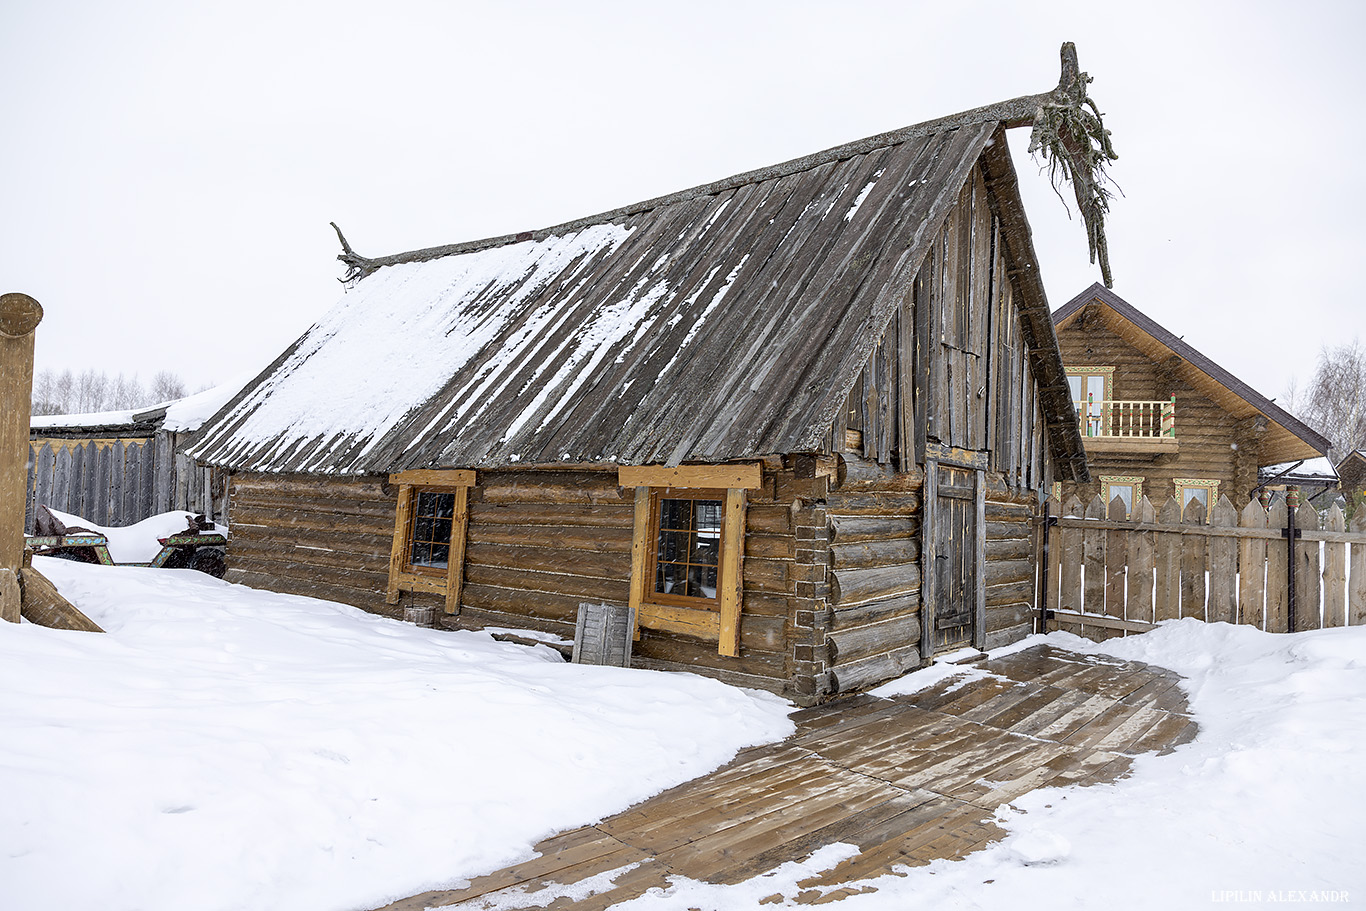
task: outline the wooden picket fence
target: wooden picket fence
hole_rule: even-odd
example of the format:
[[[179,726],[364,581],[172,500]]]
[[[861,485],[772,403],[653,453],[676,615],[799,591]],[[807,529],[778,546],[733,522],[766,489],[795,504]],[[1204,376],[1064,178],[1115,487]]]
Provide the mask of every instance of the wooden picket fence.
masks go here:
[[[130,525],[156,514],[178,508],[202,514],[226,523],[226,484],[221,472],[198,464],[177,449],[177,434],[159,430],[153,438],[104,441],[35,441],[30,444],[25,523],[25,533],[33,533],[36,508],[42,505],[80,516],[96,524],[113,527]]]
[[[1348,532],[1341,508],[1332,506],[1321,524],[1318,512],[1307,505],[1290,510],[1279,495],[1267,509],[1254,499],[1241,513],[1223,496],[1206,517],[1204,505],[1192,500],[1184,514],[1174,497],[1157,507],[1142,497],[1129,519],[1118,496],[1107,507],[1097,495],[1085,508],[1075,495],[1064,504],[1049,500],[1049,514],[1058,517],[1048,532],[1047,578],[1040,587],[1049,628],[1060,628],[1097,639],[1150,629],[1159,621],[1186,617],[1251,625],[1274,633],[1366,624],[1366,510],[1358,511]]]

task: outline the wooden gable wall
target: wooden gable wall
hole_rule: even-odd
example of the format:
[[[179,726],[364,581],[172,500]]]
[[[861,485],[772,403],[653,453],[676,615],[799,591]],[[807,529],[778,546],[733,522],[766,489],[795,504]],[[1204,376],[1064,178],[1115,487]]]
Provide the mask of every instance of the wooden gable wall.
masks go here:
[[[1237,509],[1247,505],[1250,491],[1256,486],[1261,435],[1256,418],[1239,419],[1180,380],[1175,375],[1105,326],[1103,321],[1083,313],[1058,333],[1066,366],[1114,366],[1114,399],[1156,401],[1176,396],[1175,431],[1180,447],[1178,454],[1119,456],[1103,453],[1087,453],[1092,482],[1082,485],[1064,485],[1064,499],[1075,491],[1085,503],[1100,492],[1101,476],[1142,477],[1144,495],[1157,504],[1174,495],[1176,478],[1219,480],[1219,494],[1227,494]]]
[[[817,594],[817,610],[829,609],[826,626],[812,634],[816,664],[809,671],[818,681],[825,672],[834,692],[854,690],[911,669],[921,661],[923,498],[927,448],[950,449],[985,463],[981,538],[983,609],[976,641],[989,647],[1015,640],[1032,630],[1036,528],[1032,520],[1051,477],[1040,402],[1007,269],[1009,259],[998,218],[980,169],[974,169],[916,278],[911,296],[901,306],[863,371],[830,435],[833,450],[846,452],[846,475],[831,483],[823,498],[829,546],[828,586]]]
[[[912,296],[899,308],[849,395],[846,408],[836,421],[828,441],[831,451],[850,451],[879,464],[907,467],[924,463],[926,441],[959,449],[989,453],[990,466],[1012,490],[1045,489],[1050,481],[1043,418],[1007,270],[1006,253],[1000,227],[980,169],[976,167],[916,277]]]

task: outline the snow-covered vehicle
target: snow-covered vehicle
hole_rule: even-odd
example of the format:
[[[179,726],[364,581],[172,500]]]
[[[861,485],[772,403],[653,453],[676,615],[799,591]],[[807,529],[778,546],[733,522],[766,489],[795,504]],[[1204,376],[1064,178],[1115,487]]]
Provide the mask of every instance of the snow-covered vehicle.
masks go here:
[[[77,516],[40,506],[35,516],[35,534],[25,540],[36,556],[54,556],[88,563],[194,569],[221,578],[226,570],[225,550],[228,542],[227,529],[199,515],[184,510],[161,513],[127,527],[103,527]]]

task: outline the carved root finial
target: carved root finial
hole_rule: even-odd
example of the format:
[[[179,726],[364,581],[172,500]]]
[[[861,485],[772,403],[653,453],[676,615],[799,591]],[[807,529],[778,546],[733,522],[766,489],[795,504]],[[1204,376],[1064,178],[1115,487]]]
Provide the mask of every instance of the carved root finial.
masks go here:
[[[1060,185],[1064,180],[1070,183],[1087,231],[1091,262],[1099,262],[1105,286],[1113,287],[1103,220],[1109,209],[1113,183],[1105,171],[1107,164],[1117,159],[1108,131],[1103,124],[1102,114],[1085,89],[1093,78],[1080,70],[1074,43],[1066,42],[1061,47],[1061,76],[1058,88],[1042,97],[1034,117],[1029,152],[1041,155],[1048,165],[1049,175],[1055,190],[1061,196]]]
[[[340,228],[334,222],[330,222],[343,248],[343,252],[336,257],[347,266],[347,271],[339,281],[345,284],[362,278],[372,270],[370,266],[371,260],[358,254],[352,249]]]

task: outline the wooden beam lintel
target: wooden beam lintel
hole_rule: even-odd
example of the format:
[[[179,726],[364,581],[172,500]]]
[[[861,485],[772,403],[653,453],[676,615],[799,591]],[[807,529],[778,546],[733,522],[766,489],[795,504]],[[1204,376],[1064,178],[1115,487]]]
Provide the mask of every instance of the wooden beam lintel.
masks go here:
[[[651,466],[621,466],[618,470],[620,486],[629,488],[644,487],[712,488],[733,489],[758,489],[762,483],[762,465],[756,462],[748,463],[728,463],[707,465]]]
[[[394,484],[429,487],[475,487],[476,475],[475,470],[467,469],[413,469],[389,474],[389,481]]]

